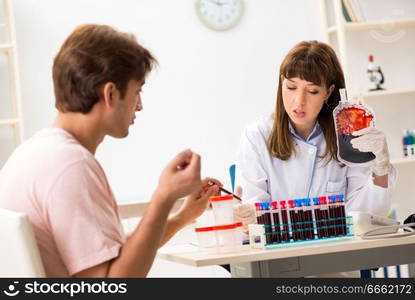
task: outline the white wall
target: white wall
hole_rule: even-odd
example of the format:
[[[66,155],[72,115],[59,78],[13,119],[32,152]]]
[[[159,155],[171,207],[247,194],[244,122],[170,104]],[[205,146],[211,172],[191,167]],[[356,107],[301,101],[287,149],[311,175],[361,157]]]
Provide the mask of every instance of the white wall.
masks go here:
[[[104,23],[135,34],[143,45],[151,50],[158,60],[160,65],[147,81],[142,97],[144,102],[144,111],[137,114],[136,124],[131,129],[129,137],[122,140],[107,138],[98,150],[97,156],[106,171],[115,194],[119,201],[133,200],[147,200],[156,186],[159,174],[165,164],[180,150],[190,148],[201,154],[203,160],[202,175],[218,178],[229,185],[228,166],[233,164],[241,130],[249,123],[273,111],[276,91],[278,67],[284,55],[296,43],[302,40],[322,39],[318,1],[300,0],[245,0],[245,13],[238,27],[226,32],[214,32],[203,26],[196,17],[193,0],[87,0],[41,0],[14,0],[15,17],[22,90],[25,138],[29,137],[38,130],[51,124],[55,115],[53,89],[51,77],[52,60],[64,40],[77,25],[85,23]]]

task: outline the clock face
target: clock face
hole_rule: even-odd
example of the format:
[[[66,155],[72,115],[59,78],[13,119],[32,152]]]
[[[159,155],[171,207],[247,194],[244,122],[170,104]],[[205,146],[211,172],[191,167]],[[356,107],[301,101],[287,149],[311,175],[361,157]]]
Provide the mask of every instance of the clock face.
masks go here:
[[[216,30],[225,30],[230,28],[236,25],[239,21],[242,15],[243,11],[243,0],[196,0],[196,10],[199,17],[204,24],[210,28]]]

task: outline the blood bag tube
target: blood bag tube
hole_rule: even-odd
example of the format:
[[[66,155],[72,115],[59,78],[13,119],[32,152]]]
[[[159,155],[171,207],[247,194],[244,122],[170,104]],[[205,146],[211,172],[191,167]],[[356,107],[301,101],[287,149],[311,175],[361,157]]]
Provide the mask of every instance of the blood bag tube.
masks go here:
[[[281,238],[283,242],[289,242],[290,240],[290,230],[288,217],[288,213],[286,205],[286,201],[282,200],[284,201],[279,201],[279,205],[281,216],[282,229]]]

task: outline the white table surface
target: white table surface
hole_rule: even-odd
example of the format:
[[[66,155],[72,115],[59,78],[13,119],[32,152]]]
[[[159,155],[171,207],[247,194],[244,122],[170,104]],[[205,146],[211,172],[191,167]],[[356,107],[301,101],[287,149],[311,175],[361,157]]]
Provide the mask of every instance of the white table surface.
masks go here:
[[[247,245],[242,246],[240,250],[236,251],[220,252],[212,249],[208,250],[200,250],[197,246],[190,244],[184,245],[166,246],[159,249],[157,257],[170,261],[193,266],[201,266],[216,265],[231,264],[287,258],[294,257],[350,251],[401,245],[415,244],[415,236],[408,236],[406,237],[381,239],[367,240],[363,240],[359,237],[355,237],[348,240],[328,243],[273,249],[254,249]]]

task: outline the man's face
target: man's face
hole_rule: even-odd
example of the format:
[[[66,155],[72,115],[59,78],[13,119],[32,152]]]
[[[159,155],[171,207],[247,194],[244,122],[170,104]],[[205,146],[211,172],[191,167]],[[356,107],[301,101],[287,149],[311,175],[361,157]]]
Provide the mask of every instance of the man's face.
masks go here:
[[[136,80],[130,80],[127,86],[127,90],[123,100],[119,98],[120,93],[118,91],[114,107],[114,113],[112,117],[109,135],[118,138],[122,138],[127,136],[129,132],[129,126],[133,124],[136,117],[135,114],[137,111],[141,111],[143,108],[140,95],[141,89],[144,83],[143,81],[140,82]]]

